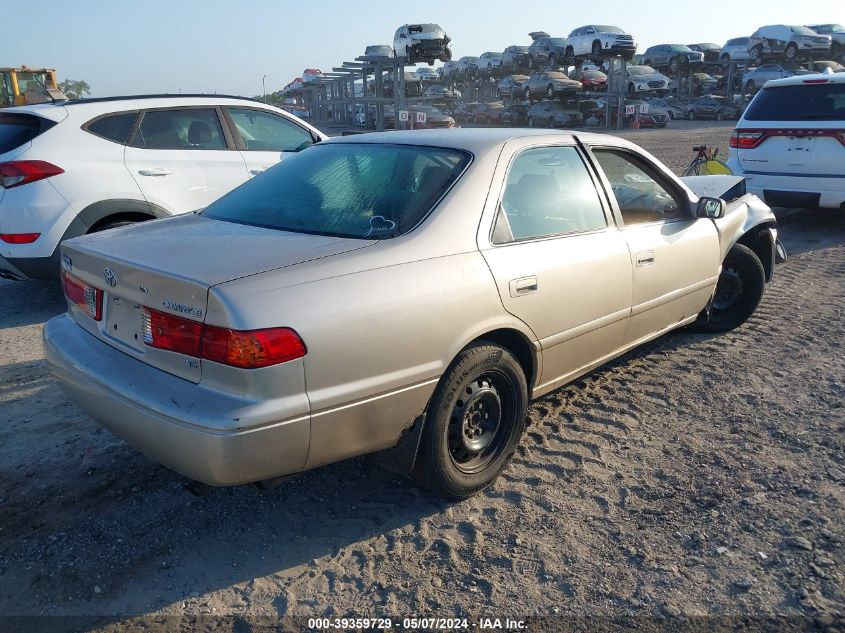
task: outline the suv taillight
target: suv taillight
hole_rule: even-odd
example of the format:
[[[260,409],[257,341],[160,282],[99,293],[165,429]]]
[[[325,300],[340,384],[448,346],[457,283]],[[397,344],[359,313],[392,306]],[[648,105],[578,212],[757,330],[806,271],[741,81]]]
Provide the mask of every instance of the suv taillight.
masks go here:
[[[304,343],[295,331],[289,328],[274,328],[246,331],[239,331],[209,325],[150,309],[143,308],[144,342],[148,346],[184,354],[239,368],[250,369],[265,367],[304,357],[307,351]]]
[[[734,130],[730,140],[730,148],[747,149],[752,149],[757,147],[765,139],[766,135],[763,131],[748,131]]]
[[[65,295],[69,301],[77,306],[91,318],[96,321],[102,321],[102,315],[103,291],[87,284],[66,271],[62,269],[61,274],[61,281],[63,290]]]
[[[0,162],[0,186],[7,189],[13,188],[64,173],[64,170],[46,161],[34,160]]]

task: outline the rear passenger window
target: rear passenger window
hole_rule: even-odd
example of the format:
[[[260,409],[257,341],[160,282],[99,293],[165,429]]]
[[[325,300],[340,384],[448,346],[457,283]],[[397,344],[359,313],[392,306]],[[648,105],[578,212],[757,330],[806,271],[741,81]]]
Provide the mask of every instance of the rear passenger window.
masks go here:
[[[549,147],[527,150],[517,156],[510,168],[492,238],[494,245],[547,236],[569,234],[603,229],[607,226],[605,217],[596,188],[576,148],[572,147]]]
[[[281,116],[270,113],[248,108],[235,108],[229,107],[228,111],[243,142],[246,150],[280,151],[298,151],[311,145],[314,141],[310,133],[306,130]]]
[[[131,143],[134,146],[147,149],[179,149],[184,150],[223,149],[227,147],[216,109],[210,108],[189,108],[187,109],[161,110],[149,111],[145,113]]]
[[[32,115],[19,113],[0,113],[0,155],[17,148],[32,140],[48,129],[55,125],[55,122]]]
[[[126,143],[134,125],[138,115],[138,111],[131,111],[112,114],[100,117],[90,122],[83,128],[96,135],[121,144]]]

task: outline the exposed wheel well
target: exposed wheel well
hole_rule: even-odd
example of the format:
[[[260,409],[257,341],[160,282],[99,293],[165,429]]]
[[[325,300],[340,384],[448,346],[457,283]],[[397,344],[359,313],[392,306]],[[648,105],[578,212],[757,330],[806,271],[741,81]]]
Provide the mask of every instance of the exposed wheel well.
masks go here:
[[[498,344],[513,353],[525,373],[526,380],[529,390],[530,397],[534,380],[537,374],[536,359],[533,346],[525,336],[516,330],[504,328],[491,331],[475,339],[470,345],[483,340]]]
[[[88,231],[89,234],[100,230],[105,226],[117,222],[140,222],[155,219],[153,216],[137,212],[119,212],[105,217],[97,221]]]
[[[771,235],[767,229],[773,224],[768,224],[758,225],[740,237],[737,243],[742,244],[752,250],[760,260],[766,273],[766,281],[768,282],[772,277],[774,264],[773,247]]]

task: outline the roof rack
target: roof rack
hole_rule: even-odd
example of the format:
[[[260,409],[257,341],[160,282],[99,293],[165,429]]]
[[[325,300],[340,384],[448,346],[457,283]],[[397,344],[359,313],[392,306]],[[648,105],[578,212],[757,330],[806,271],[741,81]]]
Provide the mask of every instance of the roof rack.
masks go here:
[[[166,93],[164,94],[149,94],[116,96],[88,98],[69,100],[61,103],[64,105],[69,105],[130,100],[172,98],[215,98],[248,100],[259,103],[265,103],[263,101],[249,97],[235,95],[199,93],[194,94]]]

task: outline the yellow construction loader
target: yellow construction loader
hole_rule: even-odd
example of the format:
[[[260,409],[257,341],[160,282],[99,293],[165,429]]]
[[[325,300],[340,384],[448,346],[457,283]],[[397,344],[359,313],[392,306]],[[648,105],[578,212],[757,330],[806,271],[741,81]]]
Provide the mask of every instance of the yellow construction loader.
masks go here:
[[[68,99],[58,87],[55,70],[46,68],[30,68],[23,66],[18,68],[0,67],[0,108]]]

